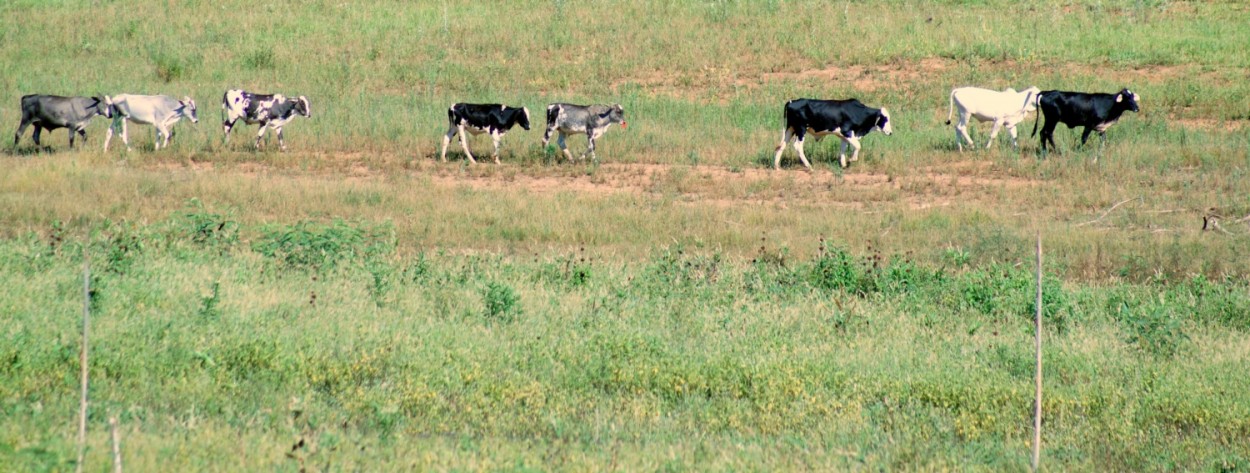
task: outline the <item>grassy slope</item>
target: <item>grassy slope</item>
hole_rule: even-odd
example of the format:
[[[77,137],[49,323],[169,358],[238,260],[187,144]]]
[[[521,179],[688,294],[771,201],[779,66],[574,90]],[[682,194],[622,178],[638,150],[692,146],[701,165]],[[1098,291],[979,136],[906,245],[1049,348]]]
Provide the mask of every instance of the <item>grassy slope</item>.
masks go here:
[[[1246,239],[1196,231],[1197,214],[1212,206],[1236,217],[1250,211],[1246,198],[1247,12],[1239,3],[1124,2],[1037,5],[784,2],[525,4],[312,4],[194,3],[95,6],[86,2],[8,2],[0,11],[0,94],[122,92],[194,95],[205,123],[181,128],[172,153],[105,156],[95,151],[11,155],[0,183],[4,335],[0,456],[19,469],[64,469],[72,454],[77,261],[73,244],[46,255],[57,221],[71,241],[92,240],[97,269],[108,266],[122,228],[133,228],[147,247],[125,271],[99,274],[95,414],[122,413],[131,468],[296,469],[284,454],[301,434],[311,447],[295,452],[316,468],[613,468],[809,469],[969,467],[1015,470],[1026,463],[1029,331],[1019,303],[976,304],[977,271],[1027,261],[1028,238],[1045,225],[1051,270],[1069,280],[1070,322],[1052,338],[1047,461],[1066,470],[1209,468],[1250,457],[1238,440],[1246,436],[1244,301],[1228,295],[1225,308],[1198,304],[1193,274],[1205,274],[1221,290],[1244,295]],[[964,84],[1110,91],[1126,84],[1145,97],[1143,112],[1118,123],[1101,166],[1079,151],[1038,163],[1006,152],[956,155],[944,119],[946,90]],[[533,132],[509,135],[503,169],[431,165],[450,102],[514,102],[537,110],[551,100],[623,102],[632,127],[610,132],[599,151],[605,167],[549,166]],[[374,264],[321,275],[279,269],[242,243],[220,258],[161,227],[192,197],[240,221],[244,243],[261,239],[268,224],[343,217],[393,224],[398,248]],[[853,95],[894,110],[899,134],[866,138],[865,158],[850,171],[798,176],[758,171],[776,143],[778,106],[786,97]],[[788,269],[813,263],[816,234],[858,251],[868,242],[888,254],[909,252],[927,268],[955,264],[950,281],[925,283],[917,293],[860,296],[793,283],[794,289],[751,289],[759,245],[788,248]],[[230,147],[221,147],[215,122],[217,98],[227,86],[309,95],[315,116],[288,127],[289,154],[251,153],[241,130]],[[696,255],[724,253],[723,276],[670,290],[649,283],[672,241]],[[1128,339],[1153,310],[1179,322],[1190,338],[1174,358],[1150,356]],[[523,313],[509,324],[482,317],[485,289],[492,281],[516,290]],[[582,244],[594,262],[587,286],[571,285],[552,267]],[[214,281],[222,290],[218,313],[202,314]],[[831,144],[823,142],[813,154],[829,169]],[[0,123],[16,124],[14,108],[0,105]],[[1087,226],[1113,203],[1140,198]],[[422,252],[431,257],[428,274],[414,269]],[[105,464],[97,435],[91,461]],[[378,273],[388,289],[374,302]],[[60,150],[63,130],[47,139]],[[105,127],[91,126],[95,146]]]

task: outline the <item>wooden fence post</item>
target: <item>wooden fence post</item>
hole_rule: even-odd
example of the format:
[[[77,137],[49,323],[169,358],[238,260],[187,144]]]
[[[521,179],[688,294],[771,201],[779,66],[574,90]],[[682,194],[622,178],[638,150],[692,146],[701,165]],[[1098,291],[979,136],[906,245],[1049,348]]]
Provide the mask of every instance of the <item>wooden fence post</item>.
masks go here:
[[[89,264],[86,251],[84,247],[83,256],[83,302],[82,325],[82,342],[80,358],[81,376],[81,389],[78,438],[78,452],[76,468],[76,472],[82,473],[85,456],[86,442],[86,430],[88,406],[88,360],[90,293],[90,277]]]
[[[1043,285],[1042,272],[1042,243],[1040,229],[1037,234],[1036,250],[1037,278],[1035,313],[1035,334],[1036,364],[1035,371],[1036,375],[1034,432],[1032,456],[1032,472],[1038,472],[1040,465],[1042,406],[1042,316],[1042,289]]]

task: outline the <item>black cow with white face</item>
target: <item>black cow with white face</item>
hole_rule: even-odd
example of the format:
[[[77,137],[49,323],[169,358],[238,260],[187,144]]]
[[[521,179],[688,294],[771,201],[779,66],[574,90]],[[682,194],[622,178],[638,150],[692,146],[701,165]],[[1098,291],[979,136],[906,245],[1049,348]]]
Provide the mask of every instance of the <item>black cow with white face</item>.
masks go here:
[[[97,97],[67,97],[51,95],[26,95],[21,98],[21,120],[14,138],[14,147],[19,143],[20,137],[28,126],[34,125],[32,138],[37,146],[41,144],[41,130],[54,130],[60,128],[67,128],[69,133],[69,147],[73,147],[76,134],[80,135],[85,143],[87,136],[85,130],[87,123],[96,116],[113,117],[113,102],[109,96]]]
[[[1097,132],[1101,138],[1100,147],[1105,146],[1105,135],[1108,128],[1117,122],[1125,111],[1139,112],[1139,96],[1126,88],[1115,94],[1071,92],[1054,90],[1041,92],[1038,97],[1038,107],[1042,110],[1038,122],[1043,116],[1045,121],[1043,126],[1040,140],[1043,153],[1047,151],[1047,142],[1052,150],[1056,147],[1052,134],[1059,123],[1063,123],[1070,129],[1080,126],[1085,127],[1081,139],[1082,147],[1092,132]],[[1037,121],[1032,134],[1037,134]]]
[[[806,134],[812,133],[818,141],[826,135],[834,135],[841,139],[840,164],[844,169],[847,165],[846,149],[848,144],[854,149],[850,161],[856,161],[861,147],[860,139],[874,130],[880,130],[887,136],[892,134],[892,126],[888,110],[867,107],[856,99],[836,100],[796,99],[786,103],[784,109],[785,122],[782,139],[776,149],[773,168],[779,169],[782,154],[786,145],[792,138],[796,138],[793,145],[805,167],[811,171],[811,166],[805,155],[803,147]]]
[[[489,134],[493,141],[494,149],[493,156],[495,163],[499,164],[499,148],[502,137],[515,126],[519,125],[525,130],[530,130],[529,112],[527,108],[510,107],[499,104],[477,104],[455,103],[448,110],[449,128],[443,139],[440,160],[445,162],[447,148],[451,138],[459,134],[462,147],[469,162],[477,163],[469,149],[466,132],[475,136],[484,133]]]
[[[254,144],[258,150],[266,128],[273,128],[278,136],[281,150],[286,151],[282,127],[299,115],[311,118],[310,103],[305,96],[289,99],[280,94],[268,95],[256,94],[233,88],[225,93],[223,99],[223,108],[227,114],[223,122],[226,143],[230,133],[237,120],[241,119],[247,124],[259,124],[260,128]]]

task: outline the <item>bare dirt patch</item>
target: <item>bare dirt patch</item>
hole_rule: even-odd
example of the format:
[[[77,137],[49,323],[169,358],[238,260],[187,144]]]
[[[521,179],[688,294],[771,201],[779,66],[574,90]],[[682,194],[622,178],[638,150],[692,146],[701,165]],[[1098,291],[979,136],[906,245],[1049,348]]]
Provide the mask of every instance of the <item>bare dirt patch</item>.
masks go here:
[[[1233,132],[1240,131],[1247,128],[1248,121],[1244,120],[1224,120],[1212,118],[1183,118],[1170,116],[1169,121],[1174,124],[1184,128],[1208,131],[1218,131]]]
[[[1004,192],[1040,185],[1040,181],[1013,176],[988,161],[958,161],[940,166],[914,168],[897,174],[859,168],[855,163],[843,173],[820,168],[812,173],[799,169],[734,168],[704,165],[695,166],[643,163],[611,163],[592,168],[581,165],[544,166],[444,163],[421,159],[396,167],[396,158],[343,153],[318,156],[335,164],[308,168],[247,161],[234,163],[158,161],[145,164],[150,169],[174,173],[217,174],[259,178],[274,175],[300,175],[347,182],[380,182],[398,175],[428,179],[432,186],[496,192],[522,192],[539,195],[571,194],[590,197],[633,196],[659,197],[683,205],[703,205],[723,208],[762,205],[783,209],[791,207],[864,209],[888,207],[922,209],[993,200]]]
[[[956,63],[951,60],[939,58],[926,58],[918,61],[871,66],[857,65],[833,66],[817,69],[811,69],[795,72],[777,72],[763,74],[759,79],[743,79],[738,82],[739,86],[752,87],[771,82],[788,81],[800,82],[809,81],[824,81],[850,83],[856,90],[869,91],[897,89],[899,84],[910,84],[927,75],[943,72],[955,67]]]

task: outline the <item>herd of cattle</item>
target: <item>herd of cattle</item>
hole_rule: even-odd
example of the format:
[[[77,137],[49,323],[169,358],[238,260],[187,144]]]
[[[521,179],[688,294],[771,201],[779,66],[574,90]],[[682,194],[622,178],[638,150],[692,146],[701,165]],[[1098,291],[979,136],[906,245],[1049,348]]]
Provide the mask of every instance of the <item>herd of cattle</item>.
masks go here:
[[[1042,130],[1040,142],[1042,152],[1055,147],[1053,132],[1061,122],[1071,128],[1084,127],[1080,145],[1084,145],[1092,132],[1097,132],[1104,146],[1106,130],[1126,111],[1138,112],[1139,96],[1126,88],[1114,94],[1057,91],[1043,91],[1034,86],[1019,92],[1011,88],[1001,91],[972,87],[955,88],[950,94],[947,125],[956,108],[960,117],[955,127],[958,150],[974,143],[968,132],[969,119],[994,123],[985,145],[989,149],[1000,130],[1006,127],[1014,147],[1018,147],[1016,125],[1024,121],[1029,113],[1041,108]],[[95,97],[67,97],[48,95],[28,95],[21,98],[21,121],[14,138],[15,147],[27,127],[34,125],[33,141],[40,146],[41,131],[68,128],[71,148],[77,134],[86,140],[86,124],[97,115],[113,120],[103,146],[106,151],[117,127],[129,151],[127,123],[153,125],[157,131],[156,148],[167,147],[173,134],[172,126],[184,117],[198,123],[196,103],[188,96],[180,100],[166,95],[123,95]],[[785,146],[791,142],[805,168],[812,169],[804,151],[804,139],[809,132],[818,140],[832,134],[841,140],[840,166],[847,167],[846,146],[853,148],[850,161],[858,160],[861,139],[875,129],[889,136],[894,132],[888,110],[868,107],[856,99],[840,100],[796,99],[785,103],[782,137],[775,150],[774,168],[779,168]],[[280,94],[262,95],[232,88],[223,95],[223,129],[226,141],[238,119],[249,125],[259,125],[255,145],[258,150],[267,127],[277,133],[280,149],[285,150],[282,128],[297,116],[312,117],[307,97],[288,98]],[[490,134],[494,144],[493,161],[499,162],[499,144],[504,135],[515,126],[530,130],[529,109],[503,105],[456,103],[447,110],[449,128],[443,138],[440,159],[446,161],[447,146],[457,134],[467,159],[476,164],[465,135]],[[623,107],[619,104],[586,106],[555,102],[547,107],[545,132],[541,143],[546,147],[553,132],[558,134],[557,142],[567,160],[574,160],[566,145],[566,135],[587,134],[589,146],[581,156],[595,158],[595,142],[615,123],[626,129]],[[1038,134],[1035,120],[1033,135]]]

